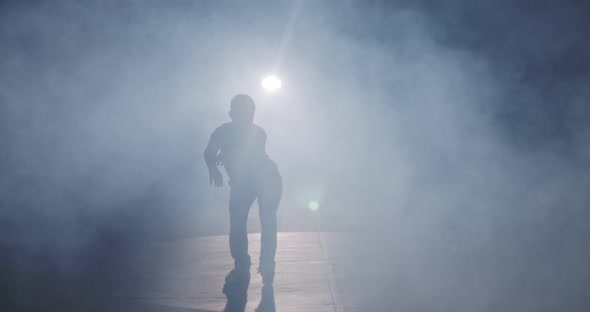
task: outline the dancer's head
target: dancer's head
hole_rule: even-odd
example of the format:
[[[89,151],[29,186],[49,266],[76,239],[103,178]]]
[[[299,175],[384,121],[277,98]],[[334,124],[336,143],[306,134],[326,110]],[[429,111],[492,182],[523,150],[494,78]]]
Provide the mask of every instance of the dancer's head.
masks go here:
[[[255,103],[253,99],[249,95],[243,94],[238,94],[232,98],[230,106],[229,116],[233,122],[242,123],[252,123],[254,118],[255,110]]]

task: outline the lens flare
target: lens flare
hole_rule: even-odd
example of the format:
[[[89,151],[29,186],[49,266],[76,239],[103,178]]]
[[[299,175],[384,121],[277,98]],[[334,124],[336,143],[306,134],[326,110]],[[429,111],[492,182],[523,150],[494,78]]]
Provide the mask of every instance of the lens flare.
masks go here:
[[[317,211],[319,208],[319,203],[316,201],[310,201],[308,205],[308,208],[312,211]]]

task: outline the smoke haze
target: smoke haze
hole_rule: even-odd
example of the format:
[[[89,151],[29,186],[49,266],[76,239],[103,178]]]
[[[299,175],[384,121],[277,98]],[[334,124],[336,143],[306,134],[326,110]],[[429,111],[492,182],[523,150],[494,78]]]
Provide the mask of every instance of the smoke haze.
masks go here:
[[[279,211],[279,231],[305,231],[297,220],[319,219],[320,231],[349,233],[350,239],[333,249],[349,260],[341,265],[340,289],[356,293],[344,304],[377,312],[382,305],[406,311],[587,311],[590,285],[588,237],[590,135],[588,99],[590,78],[589,7],[581,2],[522,1],[503,2],[480,0],[437,3],[433,1],[273,1],[111,1],[7,2],[0,5],[0,168],[0,223],[2,303],[11,311],[32,310],[25,296],[38,293],[59,303],[73,299],[59,290],[45,291],[58,280],[73,281],[94,271],[115,250],[141,240],[227,234],[227,190],[210,187],[202,153],[213,129],[228,119],[229,100],[237,93],[249,93],[257,102],[256,122],[268,132],[267,152],[278,164],[285,182],[284,200]],[[260,78],[274,72],[283,80],[283,91],[270,95],[260,90]],[[319,213],[308,212],[309,201],[319,201]],[[364,276],[373,287],[350,282]]]

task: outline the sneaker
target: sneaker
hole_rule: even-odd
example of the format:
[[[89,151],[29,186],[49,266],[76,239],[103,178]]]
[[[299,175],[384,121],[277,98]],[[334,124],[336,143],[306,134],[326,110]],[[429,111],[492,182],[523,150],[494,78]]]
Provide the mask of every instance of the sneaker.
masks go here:
[[[274,263],[271,265],[260,265],[257,271],[262,277],[263,284],[266,285],[272,285],[274,280],[275,272],[275,265]]]
[[[245,311],[245,307],[247,303],[247,292],[249,285],[249,280],[250,276],[248,271],[248,273],[234,269],[227,275],[226,279],[226,283],[224,284],[222,292],[226,295],[227,300],[226,305],[223,311],[226,312]]]

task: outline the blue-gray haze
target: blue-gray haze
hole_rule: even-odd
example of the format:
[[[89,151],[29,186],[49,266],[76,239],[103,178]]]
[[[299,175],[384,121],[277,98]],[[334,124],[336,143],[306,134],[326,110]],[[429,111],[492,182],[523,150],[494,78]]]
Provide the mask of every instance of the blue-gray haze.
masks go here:
[[[268,133],[267,151],[280,167],[286,184],[282,209],[301,209],[304,216],[310,200],[320,202],[321,230],[349,233],[352,238],[342,251],[349,260],[347,270],[357,270],[360,276],[381,276],[370,289],[361,285],[342,285],[358,294],[358,306],[374,304],[409,311],[589,311],[590,305],[589,196],[590,120],[590,5],[578,1],[109,1],[17,1],[0,3],[0,288],[0,303],[10,311],[36,310],[32,296],[55,307],[75,303],[76,282],[110,260],[110,254],[139,240],[227,234],[227,190],[210,187],[202,153],[212,130],[227,119],[230,98],[237,93],[250,93],[258,103],[256,120]],[[283,79],[283,90],[271,95],[260,89],[260,78],[273,71]],[[282,222],[280,231],[301,231],[297,226]],[[440,288],[455,283],[456,291]]]

